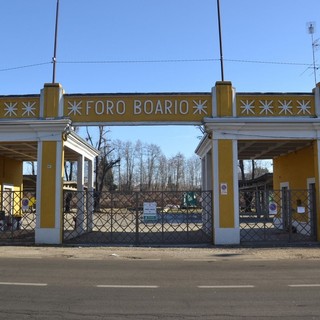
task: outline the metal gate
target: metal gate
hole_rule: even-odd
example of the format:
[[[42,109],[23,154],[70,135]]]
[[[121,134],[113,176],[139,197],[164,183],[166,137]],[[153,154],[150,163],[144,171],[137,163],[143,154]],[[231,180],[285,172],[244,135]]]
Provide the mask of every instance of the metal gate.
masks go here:
[[[35,243],[36,212],[35,207],[36,203],[35,196],[35,192],[28,192],[12,191],[12,188],[5,188],[0,194],[1,199],[0,204],[1,205],[0,212],[0,243],[14,242]]]
[[[64,243],[76,243],[137,244],[185,244],[212,243],[212,191],[165,192],[104,192],[100,193],[92,192],[64,191]]]
[[[317,232],[316,227],[315,193],[314,190],[290,190],[283,188],[282,190],[264,191],[259,190],[255,191],[239,191],[240,209],[240,237],[242,242],[274,241],[277,242],[304,242],[315,241]]]

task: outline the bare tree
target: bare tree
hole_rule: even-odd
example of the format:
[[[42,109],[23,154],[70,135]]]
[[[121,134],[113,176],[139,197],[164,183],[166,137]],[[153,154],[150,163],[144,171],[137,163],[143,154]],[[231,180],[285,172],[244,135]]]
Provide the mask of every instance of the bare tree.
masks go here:
[[[100,199],[101,193],[104,187],[106,187],[105,182],[107,181],[106,176],[109,171],[120,162],[120,158],[112,158],[114,149],[110,148],[108,144],[107,136],[108,130],[106,130],[104,126],[98,126],[98,135],[96,143],[94,137],[90,133],[88,127],[86,127],[87,138],[86,138],[89,143],[101,152],[95,160],[95,210],[99,210]]]

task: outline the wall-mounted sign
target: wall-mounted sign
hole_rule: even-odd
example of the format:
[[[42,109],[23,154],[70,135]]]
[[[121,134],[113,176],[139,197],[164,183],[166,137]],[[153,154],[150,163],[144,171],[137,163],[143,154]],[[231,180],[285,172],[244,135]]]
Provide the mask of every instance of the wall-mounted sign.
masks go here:
[[[277,203],[273,201],[272,200],[269,204],[269,213],[270,215],[274,215],[277,214]]]
[[[25,211],[29,210],[29,199],[27,198],[22,198],[21,201],[21,208],[24,212]]]
[[[228,187],[227,183],[221,183],[220,186],[220,194],[223,195],[227,195],[228,193]]]
[[[106,122],[112,124],[139,122],[168,122],[181,123],[200,124],[204,118],[212,115],[212,99],[211,94],[195,94],[130,94],[98,95],[64,95],[64,116],[71,118],[72,122],[91,123]]]

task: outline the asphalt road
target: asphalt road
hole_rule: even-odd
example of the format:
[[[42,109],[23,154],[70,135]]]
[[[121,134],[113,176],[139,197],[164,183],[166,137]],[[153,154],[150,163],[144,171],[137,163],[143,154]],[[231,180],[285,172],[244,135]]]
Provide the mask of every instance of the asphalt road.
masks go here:
[[[102,260],[61,257],[21,258],[0,257],[0,319],[137,319],[141,320],[148,319],[320,319],[320,259],[281,260],[236,258],[222,256],[218,259],[189,259],[187,255],[183,258],[165,260],[157,257],[141,259],[110,259]]]

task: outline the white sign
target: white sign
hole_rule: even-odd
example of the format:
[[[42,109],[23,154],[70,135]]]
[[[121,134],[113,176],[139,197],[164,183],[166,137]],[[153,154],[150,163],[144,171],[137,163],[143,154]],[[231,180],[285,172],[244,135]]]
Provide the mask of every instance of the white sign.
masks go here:
[[[269,213],[270,215],[274,215],[277,214],[277,203],[272,201],[269,203]]]
[[[228,187],[227,183],[221,183],[220,186],[220,191],[221,195],[227,195],[228,193]]]
[[[157,220],[157,203],[155,202],[144,202],[143,205],[143,217],[144,221]]]
[[[25,211],[29,209],[29,199],[27,198],[23,198],[21,201],[22,210]]]

